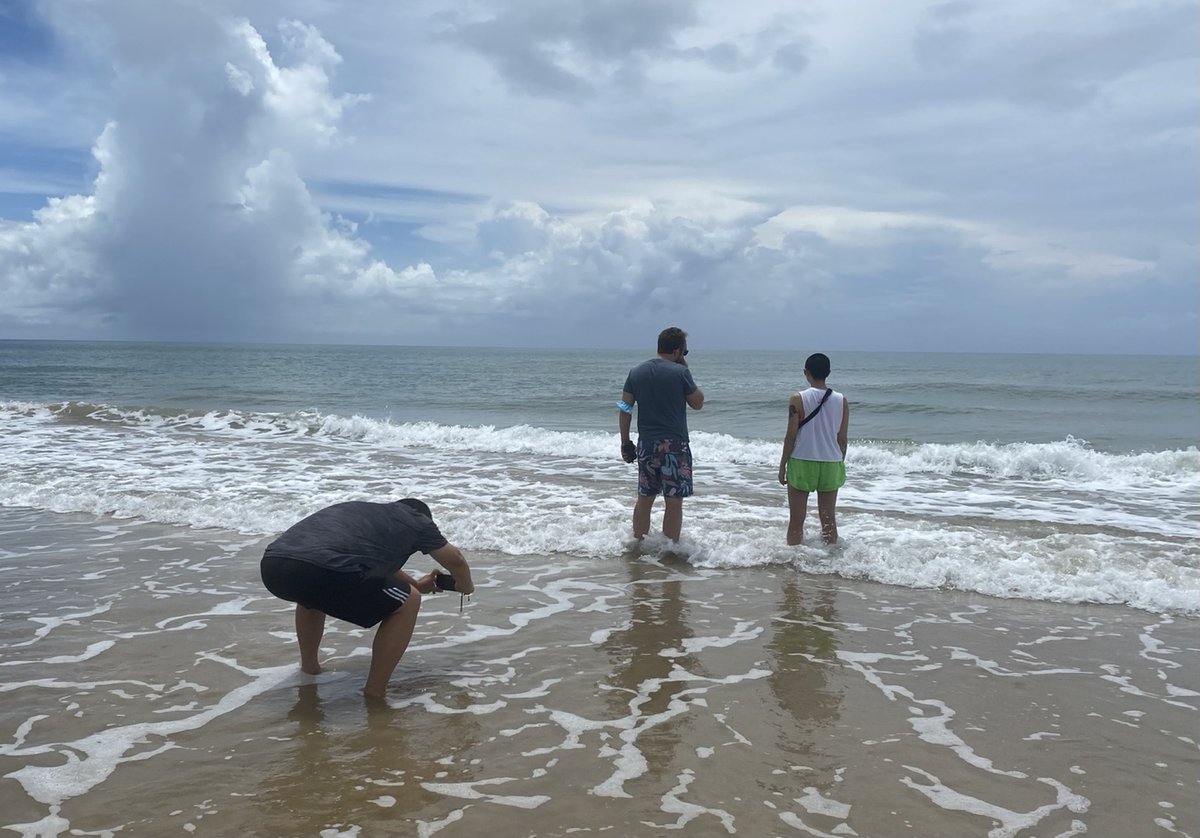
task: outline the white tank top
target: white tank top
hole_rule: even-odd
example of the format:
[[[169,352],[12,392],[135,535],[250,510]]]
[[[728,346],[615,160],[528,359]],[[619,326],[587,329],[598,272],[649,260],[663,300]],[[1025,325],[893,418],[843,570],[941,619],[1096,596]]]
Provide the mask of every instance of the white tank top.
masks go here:
[[[832,462],[842,461],[843,456],[837,441],[837,435],[840,430],[844,408],[844,395],[834,390],[825,402],[819,413],[799,429],[792,453],[793,458],[815,461]],[[825,390],[810,387],[800,393],[805,417],[810,416],[820,403],[825,394]]]

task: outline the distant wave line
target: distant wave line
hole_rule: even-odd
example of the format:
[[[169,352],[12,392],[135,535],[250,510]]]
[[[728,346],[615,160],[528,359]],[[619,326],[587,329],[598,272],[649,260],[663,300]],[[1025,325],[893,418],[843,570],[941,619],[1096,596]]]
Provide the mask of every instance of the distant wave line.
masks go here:
[[[0,417],[46,425],[88,425],[99,428],[150,428],[169,432],[224,435],[350,443],[363,442],[391,450],[463,448],[490,454],[540,454],[548,451],[585,460],[606,460],[612,458],[615,433],[597,430],[556,431],[523,424],[506,427],[451,425],[431,421],[398,423],[385,419],[327,414],[312,410],[287,413],[247,412],[235,410],[194,411],[146,407],[133,409],[77,402],[42,404],[0,402]],[[1069,478],[1112,480],[1118,485],[1138,481],[1167,482],[1200,489],[1200,448],[1121,454],[1095,451],[1084,441],[1069,436],[1062,441],[1043,443],[1017,442],[923,443],[901,440],[852,440],[846,465],[869,473],[985,476],[1034,480]],[[714,465],[777,466],[780,450],[778,441],[738,438],[724,433],[697,431],[692,434],[692,448],[698,459]]]

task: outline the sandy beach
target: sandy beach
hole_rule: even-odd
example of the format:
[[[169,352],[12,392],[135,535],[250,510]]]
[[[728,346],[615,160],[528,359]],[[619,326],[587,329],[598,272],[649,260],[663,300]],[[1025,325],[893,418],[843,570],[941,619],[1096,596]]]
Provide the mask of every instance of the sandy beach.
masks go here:
[[[1117,606],[1073,606],[809,576],[782,567],[720,572],[633,553],[601,560],[551,556],[471,555],[480,591],[462,610],[455,594],[427,598],[413,643],[395,675],[386,706],[368,706],[360,695],[372,632],[331,622],[325,641],[327,672],[315,677],[298,674],[289,607],[262,591],[256,565],[264,540],[235,534],[18,509],[0,509],[0,695],[0,826],[19,835],[492,836],[630,835],[1199,836],[1200,622]]]

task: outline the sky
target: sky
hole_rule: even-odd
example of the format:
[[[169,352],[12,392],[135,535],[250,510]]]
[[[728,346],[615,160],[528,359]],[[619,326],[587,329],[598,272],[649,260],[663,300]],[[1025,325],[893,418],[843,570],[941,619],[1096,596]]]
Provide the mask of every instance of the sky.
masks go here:
[[[652,347],[658,330],[676,324],[689,332],[691,348],[899,351],[1197,354],[1200,283],[1200,4],[1195,0],[738,0],[356,0],[0,0],[0,338],[625,348]]]

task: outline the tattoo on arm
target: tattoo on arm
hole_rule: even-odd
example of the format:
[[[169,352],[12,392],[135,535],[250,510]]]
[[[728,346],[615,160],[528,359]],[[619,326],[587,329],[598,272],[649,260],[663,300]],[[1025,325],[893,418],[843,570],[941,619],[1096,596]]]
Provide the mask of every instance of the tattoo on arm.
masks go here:
[[[797,411],[797,407],[793,404],[789,404],[789,417],[796,415]]]

